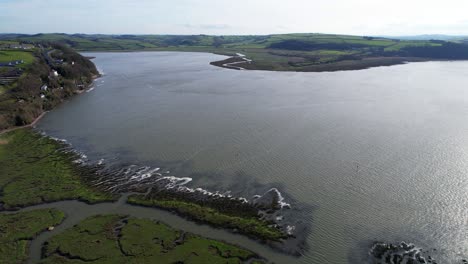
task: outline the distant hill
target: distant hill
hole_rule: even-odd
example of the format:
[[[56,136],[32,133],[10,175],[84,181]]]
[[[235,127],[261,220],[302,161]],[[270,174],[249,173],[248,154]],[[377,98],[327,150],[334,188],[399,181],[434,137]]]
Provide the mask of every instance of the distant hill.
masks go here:
[[[395,37],[352,36],[346,35],[320,34],[311,33],[301,34],[254,35],[236,36],[184,35],[108,35],[64,34],[38,34],[34,35],[14,34],[0,35],[0,41],[5,40],[15,41],[23,43],[62,43],[80,51],[186,51],[209,52],[234,56],[238,53],[244,54],[248,60],[238,58],[229,60],[228,63],[239,62],[236,67],[229,68],[292,71],[329,71],[362,69],[376,66],[391,65],[412,61],[433,60],[453,60],[468,59],[468,43],[461,37],[452,40],[451,36],[437,35],[430,35]],[[212,63],[221,67],[227,63]]]
[[[454,35],[433,34],[425,34],[423,35],[418,35],[398,36],[380,36],[383,37],[396,39],[407,40],[439,40],[450,41],[454,41],[462,39],[468,39],[468,36]]]

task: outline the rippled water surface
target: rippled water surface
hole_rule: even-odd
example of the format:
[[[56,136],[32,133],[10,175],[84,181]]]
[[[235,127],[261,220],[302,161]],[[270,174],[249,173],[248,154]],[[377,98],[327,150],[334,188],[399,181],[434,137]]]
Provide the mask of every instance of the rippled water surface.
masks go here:
[[[137,164],[163,168],[176,176],[193,178],[191,184],[213,190],[231,190],[233,194],[248,197],[276,186],[292,206],[303,212],[298,217],[310,225],[308,236],[309,249],[302,258],[288,259],[288,263],[339,263],[360,262],[365,259],[369,245],[375,240],[393,242],[407,241],[433,251],[440,263],[449,263],[468,255],[468,62],[427,62],[357,71],[326,73],[299,73],[228,70],[211,66],[209,62],[223,57],[211,54],[155,52],[151,53],[93,53],[94,61],[105,76],[95,81],[95,89],[73,99],[50,113],[39,123],[38,128],[53,136],[66,139],[91,159],[104,159],[107,164],[122,165]]]

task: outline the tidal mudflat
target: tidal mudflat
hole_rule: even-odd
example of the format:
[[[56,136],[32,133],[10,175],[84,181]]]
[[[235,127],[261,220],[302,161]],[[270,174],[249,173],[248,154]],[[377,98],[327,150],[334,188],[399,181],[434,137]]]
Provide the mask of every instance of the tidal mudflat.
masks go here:
[[[404,241],[431,253],[431,257],[439,262],[458,263],[468,255],[467,212],[468,167],[466,160],[468,101],[466,89],[468,62],[426,62],[348,72],[314,73],[235,71],[211,66],[208,62],[224,58],[213,54],[157,52],[152,53],[93,53],[94,61],[104,76],[95,82],[95,89],[57,108],[42,119],[36,128],[49,135],[67,140],[76,149],[86,154],[89,160],[97,163],[101,161],[112,170],[131,168],[133,176],[175,177],[180,186],[219,194],[252,199],[273,189],[278,190],[277,202],[290,205],[277,216],[279,221],[288,221],[289,231],[304,234],[307,238],[308,249],[302,257],[288,259],[288,263],[338,263],[361,262],[369,258],[369,251],[376,242],[397,244]]]
[[[234,245],[172,229],[159,222],[155,223],[150,221],[139,229],[134,227],[132,232],[124,238],[133,242],[128,250],[140,252],[134,254],[123,249],[121,238],[124,227],[131,220],[139,221],[133,216],[141,216],[152,219],[156,216],[158,221],[168,220],[154,208],[147,209],[143,207],[126,203],[130,195],[138,195],[138,201],[146,201],[145,196],[157,191],[164,191],[165,195],[158,195],[158,202],[174,204],[170,209],[184,208],[186,216],[192,216],[195,211],[198,217],[205,217],[201,222],[224,228],[236,228],[256,239],[280,243],[279,238],[286,238],[279,229],[260,217],[254,210],[254,205],[229,197],[207,196],[203,206],[197,205],[193,199],[184,201],[169,195],[181,192],[168,187],[169,181],[160,188],[154,184],[144,193],[131,193],[113,192],[102,186],[95,184],[94,180],[104,177],[113,178],[114,174],[103,174],[103,166],[84,163],[85,156],[77,153],[62,141],[42,135],[27,128],[23,128],[1,134],[0,157],[1,176],[0,211],[0,237],[3,247],[1,260],[6,263],[38,263],[44,261],[48,263],[66,263],[78,260],[97,263],[113,263],[117,260],[125,262],[150,262],[156,258],[169,263],[180,261],[187,263],[209,262],[225,263],[263,262],[257,254]],[[104,224],[87,224],[85,217],[100,219],[113,216],[98,216],[107,212],[113,214],[119,221],[111,221]],[[135,244],[139,237],[147,234],[146,229],[153,229],[153,240]],[[47,238],[61,231],[66,232],[65,237],[54,244],[55,237],[49,242]],[[185,220],[184,230],[195,228],[196,233],[200,233],[201,227]],[[97,251],[90,255],[80,243],[88,246],[94,244]],[[222,201],[228,209],[222,211],[210,205]],[[226,219],[233,223],[214,223],[212,214],[218,219]],[[75,229],[84,224],[84,229],[77,233],[66,229],[71,227]],[[251,244],[250,248],[255,248],[256,244],[248,240],[236,245],[246,245]],[[237,239],[227,232],[230,242]],[[267,234],[279,234],[278,238],[273,238]],[[237,205],[242,207],[237,209],[226,205]],[[72,239],[66,235],[71,232]],[[148,255],[141,252],[153,252]],[[234,215],[235,211],[243,213]],[[162,248],[157,247],[164,243]]]

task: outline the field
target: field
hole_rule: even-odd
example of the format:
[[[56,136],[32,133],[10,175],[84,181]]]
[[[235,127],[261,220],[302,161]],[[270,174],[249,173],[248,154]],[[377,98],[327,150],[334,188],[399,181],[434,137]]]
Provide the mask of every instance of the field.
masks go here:
[[[50,226],[54,226],[61,223],[64,218],[64,214],[58,210],[52,209],[42,209],[33,211],[11,214],[0,214],[0,263],[24,263],[28,256],[28,246],[31,240],[38,234],[44,231]]]
[[[246,214],[243,210],[237,209],[230,209],[229,212],[221,212],[220,210],[213,208],[206,204],[202,206],[191,201],[185,201],[180,198],[176,199],[166,198],[162,196],[151,198],[147,198],[140,195],[134,195],[129,197],[128,202],[132,204],[160,208],[167,210],[174,211],[195,221],[208,224],[213,226],[231,229],[235,229],[239,232],[248,236],[265,241],[277,241],[287,236],[282,231],[277,228],[270,226],[270,223],[259,219],[256,211],[251,215]]]
[[[11,209],[49,202],[70,199],[78,199],[93,203],[102,201],[113,200],[112,196],[93,189],[87,186],[84,182],[82,173],[72,161],[77,157],[73,154],[60,151],[64,146],[58,142],[49,138],[44,137],[29,129],[20,129],[0,135],[0,166],[1,170],[0,185],[0,203],[2,203],[4,209]]]
[[[7,50],[0,50],[0,64],[4,63],[8,63],[14,61],[23,61],[23,63],[17,64],[13,67],[5,66],[0,66],[0,95],[13,88],[14,84],[17,79],[21,74],[22,70],[26,68],[34,62],[35,58],[32,52],[25,51]],[[12,80],[7,80],[5,83],[5,77],[10,77],[13,76],[17,76]],[[19,73],[11,73],[16,71],[19,71]],[[0,46],[2,43],[0,41]]]
[[[72,35],[62,34],[38,34],[32,35],[0,36],[0,39],[15,41],[51,41],[65,43],[80,51],[185,51],[208,52],[227,55],[242,53],[254,61],[249,64],[243,64],[237,65],[247,69],[293,71],[315,71],[361,69],[376,66],[402,63],[406,61],[438,59],[468,59],[468,46],[462,41],[418,40],[407,40],[376,37],[321,34],[296,34],[228,36],[188,35],[92,35],[76,34]]]
[[[256,254],[232,245],[198,236],[178,230],[175,230],[164,224],[145,219],[129,218],[117,215],[92,216],[77,225],[52,238],[48,243],[44,251],[45,258],[41,263],[47,264],[58,263],[182,263],[188,264],[193,263],[240,263],[257,257]]]
[[[35,58],[32,52],[26,51],[6,50],[0,50],[0,63],[4,63],[12,61],[20,60],[24,60],[24,64],[19,64],[15,67],[25,67],[31,64],[35,59]]]

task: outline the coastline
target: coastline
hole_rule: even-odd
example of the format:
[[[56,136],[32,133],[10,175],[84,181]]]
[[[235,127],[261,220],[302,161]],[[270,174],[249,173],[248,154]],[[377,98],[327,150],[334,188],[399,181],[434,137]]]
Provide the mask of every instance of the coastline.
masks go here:
[[[29,124],[21,126],[17,126],[8,128],[3,130],[0,130],[0,135],[13,131],[24,128],[33,127],[49,112],[50,112],[50,110],[48,111],[44,111],[38,116]],[[82,90],[78,90],[75,95],[79,95],[85,92],[90,90],[94,85],[94,81],[103,76],[100,74],[98,75],[94,75],[91,83],[87,85],[87,87],[86,88]]]
[[[225,56],[228,57],[221,60],[208,62],[209,64],[217,67],[234,70],[244,70],[282,72],[330,72],[347,71],[364,70],[379,67],[384,67],[400,65],[416,62],[447,61],[465,61],[465,59],[440,59],[413,57],[370,57],[359,60],[343,60],[330,63],[312,64],[305,66],[297,67],[289,66],[286,68],[277,69],[270,65],[259,65],[255,64],[255,60],[249,59],[247,55],[240,56],[233,51],[225,51],[221,52],[216,50],[204,49],[199,50],[195,49],[183,49],[179,50],[175,49],[145,49],[141,50],[78,50],[79,52],[88,53],[128,53],[151,52],[157,52],[206,53]],[[240,67],[233,66],[240,63]]]
[[[286,232],[285,221],[282,226],[260,214],[261,208],[255,205],[255,201],[248,202],[234,197],[226,197],[207,194],[203,192],[189,192],[189,187],[175,188],[168,187],[168,183],[174,179],[155,175],[138,183],[138,188],[130,185],[111,193],[108,187],[116,184],[115,180],[120,181],[122,176],[110,171],[106,171],[104,166],[86,162],[84,155],[75,151],[67,144],[59,140],[54,139],[27,128],[21,129],[17,128],[8,134],[3,134],[4,144],[0,146],[5,155],[0,156],[0,164],[9,164],[11,159],[15,160],[17,165],[11,164],[6,174],[12,179],[2,187],[4,191],[0,201],[0,211],[14,211],[33,206],[63,201],[79,201],[90,205],[106,203],[114,201],[128,193],[134,194],[124,202],[130,206],[158,208],[175,214],[183,218],[192,220],[196,223],[204,224],[230,232],[244,235],[258,242],[264,243],[289,255],[300,256],[304,237],[297,237]],[[14,195],[18,187],[31,189],[31,192],[24,193],[20,199]],[[46,173],[51,169],[56,171],[57,163],[68,171],[63,174],[60,169],[53,175]],[[35,178],[26,171],[46,172],[39,178]],[[43,187],[43,184],[57,177],[63,179]],[[29,159],[46,155],[47,159],[40,159],[36,162]],[[73,184],[73,190],[61,191],[60,190],[71,188],[70,181],[79,181]],[[266,195],[265,199],[275,201],[276,197]],[[276,206],[268,209],[275,212],[279,210]],[[100,179],[105,179],[106,185],[100,185]],[[148,188],[145,193],[139,192],[144,188]],[[18,181],[22,182],[21,186],[15,183]],[[20,165],[24,169],[17,169]],[[36,192],[34,188],[40,188]]]
[[[36,118],[32,123],[22,126],[14,127],[2,130],[1,132],[0,130],[0,135],[10,132],[20,129],[31,127],[32,127],[44,117],[48,111],[44,111],[37,117]]]
[[[4,215],[10,215],[44,209],[53,209],[63,211],[66,217],[60,225],[56,225],[52,231],[44,230],[30,243],[29,247],[30,257],[28,263],[38,263],[42,256],[43,243],[52,238],[65,232],[85,219],[94,216],[115,214],[124,215],[141,219],[147,219],[160,222],[168,225],[172,228],[195,234],[207,238],[233,245],[242,249],[246,249],[257,254],[259,259],[265,260],[289,260],[297,258],[277,251],[266,244],[264,244],[240,234],[221,228],[214,228],[208,225],[198,223],[191,221],[165,210],[131,205],[125,202],[126,195],[123,195],[119,200],[112,202],[105,202],[91,205],[78,201],[61,201],[29,206],[13,212],[9,211],[4,211],[0,212],[0,217]],[[77,210],[81,213],[76,214]]]

